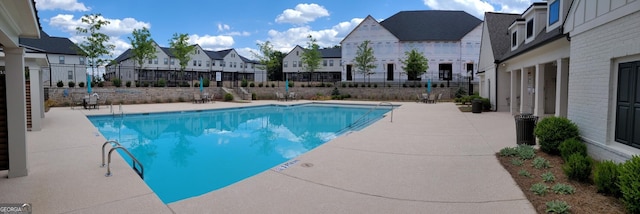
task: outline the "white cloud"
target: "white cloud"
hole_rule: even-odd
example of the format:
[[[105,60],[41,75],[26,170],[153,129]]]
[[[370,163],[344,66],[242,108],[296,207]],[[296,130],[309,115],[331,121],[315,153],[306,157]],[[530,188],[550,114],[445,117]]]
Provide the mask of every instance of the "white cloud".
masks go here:
[[[254,54],[255,53],[259,53],[259,50],[252,48],[246,47],[244,48],[238,48],[234,49],[238,52],[238,54],[249,59],[255,60],[256,58]]]
[[[299,4],[293,9],[288,9],[284,10],[282,14],[278,15],[275,21],[278,23],[286,23],[299,24],[303,24],[314,21],[316,19],[322,17],[329,16],[329,13],[324,7],[317,4]]]
[[[226,24],[218,24],[218,31],[220,32],[230,30],[230,26]]]
[[[251,33],[244,31],[240,32],[232,32],[226,33],[223,35],[232,36],[250,36],[251,34]]]
[[[112,57],[104,56],[108,59],[114,59],[128,49],[132,47],[131,46],[128,40],[123,40],[122,38],[118,37],[109,37],[108,45],[109,44],[113,45],[116,47],[110,52],[111,56]],[[69,37],[70,40],[75,43],[80,43],[86,41],[84,36],[76,35]]]
[[[87,7],[82,3],[77,2],[77,0],[36,0],[36,6],[38,10],[58,10],[73,11],[88,11],[92,8]]]
[[[291,28],[284,31],[271,30],[268,32],[269,40],[274,47],[274,49],[282,52],[287,53],[297,45],[305,47],[308,41],[307,35],[310,35],[317,40],[317,44],[321,47],[331,47],[338,44],[345,36],[363,20],[362,18],[354,18],[349,21],[341,22],[329,29],[314,30],[309,26],[304,26]]]
[[[189,43],[193,44],[197,44],[201,46],[202,48],[210,50],[217,50],[231,48],[234,44],[235,43],[233,37],[224,35],[213,36],[209,35],[200,36],[196,34],[194,34],[189,36]]]
[[[467,12],[470,14],[482,19],[484,15],[484,12],[500,12],[517,13],[521,13],[527,8],[531,5],[532,0],[452,0],[448,1],[428,0],[423,0],[425,5],[432,9],[439,10],[462,10]],[[499,5],[499,8],[494,7]]]
[[[115,19],[110,19],[102,17],[99,17],[99,19],[111,22],[100,30],[103,33],[110,36],[119,36],[131,33],[135,29],[140,29],[144,27],[149,28],[152,26],[149,23],[138,21],[133,18]],[[59,14],[49,19],[49,25],[60,29],[66,32],[74,34],[76,33],[76,27],[87,27],[87,25],[81,21],[82,16],[75,19],[74,15],[66,14]]]

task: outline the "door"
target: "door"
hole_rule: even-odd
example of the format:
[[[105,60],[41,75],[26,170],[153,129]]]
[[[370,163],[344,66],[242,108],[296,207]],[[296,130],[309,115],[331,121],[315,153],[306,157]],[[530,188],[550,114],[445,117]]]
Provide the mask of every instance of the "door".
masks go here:
[[[347,65],[346,68],[346,80],[348,81],[352,81],[352,65]]]
[[[387,81],[393,81],[394,79],[394,64],[387,64]]]
[[[620,64],[618,74],[618,81],[616,107],[616,115],[615,140],[633,147],[640,148],[640,75],[637,74],[640,70],[640,61],[625,63]]]

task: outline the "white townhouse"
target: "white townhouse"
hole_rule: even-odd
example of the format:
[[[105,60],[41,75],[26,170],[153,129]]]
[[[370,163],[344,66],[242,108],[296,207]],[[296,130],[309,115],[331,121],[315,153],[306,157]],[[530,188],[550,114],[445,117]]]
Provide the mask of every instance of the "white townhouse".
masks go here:
[[[20,39],[20,44],[24,47],[28,48],[34,52],[37,52],[45,54],[50,66],[46,68],[43,68],[43,76],[42,80],[45,86],[56,87],[56,85],[60,80],[67,88],[69,82],[74,82],[76,87],[78,87],[78,83],[83,82],[86,84],[87,80],[87,67],[85,57],[78,54],[79,48],[77,45],[67,38],[61,37],[53,37],[41,30],[39,39],[23,38]]]
[[[19,41],[20,38],[29,38],[36,39],[40,37],[40,27],[34,1],[30,0],[16,0],[12,1],[0,1],[0,8],[4,9],[0,16],[0,77],[3,90],[0,90],[0,97],[4,100],[0,104],[0,109],[6,113],[0,119],[0,141],[0,170],[8,170],[8,178],[27,176],[29,172],[26,131],[27,133],[27,111],[25,83],[25,68],[29,69],[31,82],[38,83],[32,85],[31,92],[31,110],[35,126],[44,116],[44,112],[42,102],[44,101],[43,90],[40,83],[42,75],[40,68],[48,66],[46,59],[42,54],[28,53],[27,48],[22,46]]]
[[[166,47],[160,47],[155,41],[153,46],[157,49],[155,54],[156,58],[144,60],[142,65],[136,65],[134,70],[134,62],[131,52],[131,48],[125,51],[110,64],[106,66],[106,75],[107,79],[120,78],[124,84],[128,81],[135,82],[139,82],[139,86],[145,86],[152,85],[161,80],[166,81],[166,86],[175,86],[181,82],[187,81],[188,82],[198,81],[200,77],[212,80],[223,81],[225,72],[228,77],[227,80],[241,80],[245,78],[249,80],[260,79],[253,76],[264,76],[264,71],[259,69],[255,65],[259,63],[248,59],[237,54],[235,50],[231,49],[220,51],[211,51],[205,50],[198,45],[194,45],[195,47],[192,53],[190,53],[190,60],[184,70],[184,74],[180,75],[180,69],[179,60],[175,58],[170,48]]]
[[[339,47],[325,48],[319,49],[321,60],[319,68],[311,74],[307,70],[302,61],[302,55],[305,49],[297,44],[283,59],[283,72],[285,76],[285,79],[297,81],[307,81],[309,80],[319,82],[334,82],[342,80],[341,48]]]
[[[461,82],[478,81],[473,77],[476,70],[479,57],[482,28],[482,21],[475,17],[463,11],[423,10],[425,11],[402,11],[380,22],[369,15],[351,32],[341,41],[342,51],[342,81],[361,81],[366,78],[376,82],[383,82],[387,81],[398,82],[410,80],[423,80],[430,79],[434,82]],[[375,56],[377,68],[373,70],[373,74],[367,77],[357,71],[354,62],[358,47],[364,40],[369,40]],[[416,77],[408,77],[402,68],[403,64],[399,60],[406,58],[405,53],[413,49],[422,53],[429,61],[429,68],[424,75]]]
[[[490,98],[496,111],[508,111],[513,114],[530,113],[543,117],[553,115],[568,118],[579,126],[581,139],[587,144],[589,154],[597,159],[608,159],[620,162],[640,153],[640,110],[640,74],[640,1],[614,0],[591,1],[587,0],[551,0],[547,2],[534,3],[522,14],[515,16],[508,14],[486,13],[481,55],[479,67],[481,95]],[[512,20],[509,26],[504,22]]]

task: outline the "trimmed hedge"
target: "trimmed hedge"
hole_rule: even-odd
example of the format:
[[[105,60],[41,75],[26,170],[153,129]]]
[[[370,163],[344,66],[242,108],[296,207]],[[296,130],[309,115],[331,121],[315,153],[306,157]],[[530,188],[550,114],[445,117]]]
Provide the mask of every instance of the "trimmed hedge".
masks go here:
[[[618,176],[620,175],[619,171],[620,165],[612,161],[608,160],[597,164],[594,170],[594,182],[597,188],[598,192],[615,196],[620,196],[620,190],[617,184],[618,182]]]
[[[576,138],[572,138],[562,142],[559,146],[559,150],[562,157],[565,162],[568,161],[569,156],[573,154],[580,154],[584,156],[587,156],[587,149],[586,145],[577,139]]]
[[[622,200],[629,214],[630,213],[640,213],[640,156],[633,155],[633,157],[621,165],[619,172],[620,172],[618,183],[622,196]]]
[[[540,150],[546,153],[553,155],[559,154],[559,145],[564,141],[568,139],[575,138],[579,137],[578,127],[572,122],[568,119],[560,117],[547,117],[538,122],[534,130],[534,135],[538,138],[540,145]]]

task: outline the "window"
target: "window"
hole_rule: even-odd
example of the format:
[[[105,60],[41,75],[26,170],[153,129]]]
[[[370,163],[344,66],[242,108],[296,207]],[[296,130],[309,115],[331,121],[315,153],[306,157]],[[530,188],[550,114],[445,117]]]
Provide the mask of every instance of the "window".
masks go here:
[[[223,67],[227,66],[226,65],[225,61],[221,61],[221,66]]]
[[[618,80],[616,104],[615,133],[615,141],[637,148],[640,148],[640,115],[635,115],[640,113],[640,75],[637,73],[640,72],[640,61],[624,63],[619,65],[618,74]]]
[[[288,61],[284,61],[283,64],[283,65],[285,68],[288,67]]]
[[[560,0],[556,0],[556,1],[550,4],[549,7],[548,13],[549,13],[548,17],[549,23],[549,25],[551,25],[559,21],[560,12],[559,8],[560,4]]]
[[[152,64],[152,59],[150,57],[148,60],[148,64]]]
[[[198,60],[198,66],[201,67],[202,65],[202,61],[200,60]]]
[[[255,68],[255,64],[251,64],[252,66],[251,67],[252,69]]]
[[[68,73],[68,79],[71,80],[73,79],[73,71],[69,70]]]
[[[330,60],[329,62],[329,66],[334,66],[334,60]]]
[[[216,61],[214,59],[212,62],[212,66],[215,66],[216,65]]]
[[[297,61],[293,61],[292,65],[293,67],[297,67]]]
[[[156,58],[155,57],[153,61],[155,62],[153,63],[157,65],[158,63],[158,59]]]
[[[85,58],[84,57],[80,57],[79,60],[79,64],[81,65],[85,65]]]
[[[164,65],[168,65],[168,58],[164,58]]]
[[[323,66],[326,67],[328,62],[326,61],[328,60],[323,60]]]
[[[439,79],[442,80],[452,80],[452,64],[439,64]]]
[[[526,32],[526,36],[527,38],[531,38],[533,36],[534,26],[534,20],[532,19],[528,21],[526,27],[527,31]]]
[[[236,66],[237,68],[237,62],[233,62],[234,69]]]
[[[474,68],[474,64],[472,63],[468,63],[466,67],[467,67],[467,72],[470,76],[470,80],[473,80],[474,77],[473,72]]]
[[[65,56],[59,56],[59,64],[65,64]]]
[[[512,37],[511,41],[512,39],[512,43],[511,45],[512,47],[516,47],[517,45],[517,31],[515,31],[512,33]]]
[[[210,62],[211,61],[207,60],[205,65],[206,67],[210,67]]]
[[[197,66],[197,60],[193,60],[193,66]]]
[[[299,56],[299,51],[296,51],[296,56]]]
[[[171,59],[170,62],[171,65],[175,65],[175,59]]]

